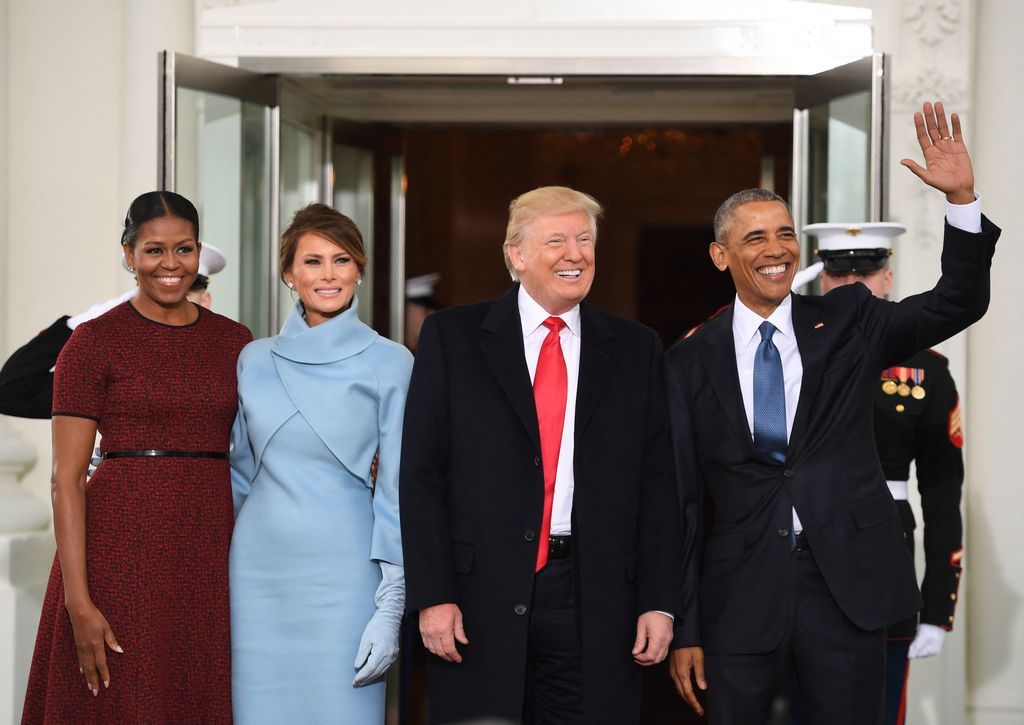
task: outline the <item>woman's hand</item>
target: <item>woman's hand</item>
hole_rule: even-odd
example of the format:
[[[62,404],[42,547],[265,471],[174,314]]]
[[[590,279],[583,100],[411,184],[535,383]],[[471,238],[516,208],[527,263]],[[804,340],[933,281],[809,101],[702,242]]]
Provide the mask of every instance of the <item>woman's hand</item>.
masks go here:
[[[92,602],[81,605],[67,607],[74,633],[80,670],[85,677],[88,686],[94,696],[98,695],[100,681],[106,689],[110,684],[110,678],[106,650],[107,646],[116,653],[123,653],[106,618]]]

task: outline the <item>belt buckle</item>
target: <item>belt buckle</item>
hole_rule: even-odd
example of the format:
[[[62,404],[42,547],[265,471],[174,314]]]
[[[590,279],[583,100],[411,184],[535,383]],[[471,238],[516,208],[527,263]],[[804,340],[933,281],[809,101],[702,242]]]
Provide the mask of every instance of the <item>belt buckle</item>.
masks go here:
[[[565,558],[571,554],[571,537],[566,535],[551,535],[549,538],[549,550],[548,559],[560,559]]]

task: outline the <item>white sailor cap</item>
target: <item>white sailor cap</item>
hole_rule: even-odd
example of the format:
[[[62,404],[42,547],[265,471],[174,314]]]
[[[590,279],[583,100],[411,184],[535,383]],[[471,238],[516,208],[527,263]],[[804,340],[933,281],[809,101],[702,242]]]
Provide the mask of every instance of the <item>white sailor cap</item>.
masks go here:
[[[803,229],[804,233],[817,237],[817,253],[823,262],[826,273],[844,273],[872,271],[884,267],[887,259],[892,253],[892,239],[906,231],[906,226],[892,222],[865,222],[863,223],[820,223],[807,225]]]
[[[428,300],[432,300],[434,295],[434,287],[441,277],[440,273],[430,273],[406,279],[405,294],[407,301],[413,301],[421,299]]]
[[[224,255],[218,248],[211,244],[203,243],[200,254],[200,258],[198,274],[207,277],[223,270],[226,265],[226,259]],[[129,271],[126,259],[123,253],[120,254],[121,266],[125,271]]]

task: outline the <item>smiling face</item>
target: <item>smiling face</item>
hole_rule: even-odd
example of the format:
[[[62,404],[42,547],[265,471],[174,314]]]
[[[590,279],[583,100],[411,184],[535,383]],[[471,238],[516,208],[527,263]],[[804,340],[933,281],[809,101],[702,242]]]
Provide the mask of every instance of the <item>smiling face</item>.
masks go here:
[[[130,268],[134,268],[140,292],[136,299],[144,306],[156,305],[162,308],[173,308],[186,302],[186,296],[198,273],[201,246],[194,237],[195,233],[192,223],[179,217],[166,215],[142,223],[138,228],[134,244],[123,247],[126,261]]]
[[[581,211],[540,215],[530,224],[524,239],[519,245],[508,245],[507,250],[510,261],[527,293],[551,315],[559,315],[574,307],[586,297],[593,282],[595,271],[595,232],[587,215]]]
[[[799,245],[792,217],[784,204],[776,201],[756,201],[740,205],[735,209],[728,225],[725,242],[712,242],[709,251],[713,262],[720,271],[729,270],[739,297],[745,306],[765,318],[788,296],[799,258]]]
[[[354,259],[346,249],[313,232],[305,232],[297,241],[293,263],[284,274],[285,281],[295,289],[305,309],[307,324],[311,327],[329,320],[349,308],[361,275]]]

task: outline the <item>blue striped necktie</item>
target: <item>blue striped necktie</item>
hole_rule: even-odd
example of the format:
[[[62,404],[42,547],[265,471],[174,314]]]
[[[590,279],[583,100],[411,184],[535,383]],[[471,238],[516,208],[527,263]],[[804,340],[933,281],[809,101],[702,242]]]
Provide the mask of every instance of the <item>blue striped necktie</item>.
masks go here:
[[[787,435],[785,393],[785,384],[780,353],[772,341],[773,334],[778,330],[772,323],[765,321],[759,326],[761,340],[756,351],[753,375],[753,436],[755,447],[758,451],[781,462],[785,462],[787,445]]]

